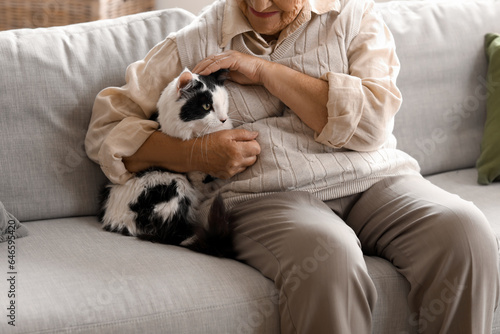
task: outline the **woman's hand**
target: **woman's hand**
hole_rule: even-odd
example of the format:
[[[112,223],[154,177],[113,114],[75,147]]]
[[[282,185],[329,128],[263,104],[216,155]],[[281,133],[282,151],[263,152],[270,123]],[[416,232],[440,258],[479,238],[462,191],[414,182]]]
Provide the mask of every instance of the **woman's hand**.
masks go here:
[[[256,140],[258,133],[242,129],[235,129],[231,130],[224,130],[215,132],[198,139],[192,144],[191,155],[192,165],[198,166],[198,170],[202,171],[212,176],[222,179],[228,179],[233,176],[244,171],[247,168],[255,163],[261,150],[259,145]]]
[[[145,142],[133,156],[123,158],[127,170],[132,173],[141,171],[150,167],[159,166],[177,172],[201,171],[222,179],[227,179],[244,170],[255,163],[260,152],[260,146],[256,140],[258,133],[242,129],[234,129],[215,132],[200,138],[184,141],[180,139],[168,136],[158,131],[154,132]]]
[[[230,50],[206,58],[199,63],[194,67],[193,72],[198,74],[205,75],[218,71],[220,69],[228,69],[230,72],[229,76],[230,80],[243,85],[263,85],[264,75],[273,63],[257,57]]]

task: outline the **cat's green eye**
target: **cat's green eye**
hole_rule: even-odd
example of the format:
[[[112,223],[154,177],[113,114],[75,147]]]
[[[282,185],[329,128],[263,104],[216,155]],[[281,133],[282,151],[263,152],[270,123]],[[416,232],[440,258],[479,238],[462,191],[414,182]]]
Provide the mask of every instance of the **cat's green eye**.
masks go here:
[[[202,105],[203,109],[207,111],[211,109],[211,104],[206,103]]]

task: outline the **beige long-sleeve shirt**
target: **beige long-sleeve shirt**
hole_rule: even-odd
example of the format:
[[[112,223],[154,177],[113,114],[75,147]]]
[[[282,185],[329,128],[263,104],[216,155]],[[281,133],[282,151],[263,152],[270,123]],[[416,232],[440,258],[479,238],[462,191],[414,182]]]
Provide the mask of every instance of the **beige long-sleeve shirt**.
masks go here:
[[[316,141],[330,147],[362,151],[373,150],[383,145],[391,131],[391,120],[399,108],[401,101],[401,95],[395,84],[399,66],[392,37],[387,28],[373,9],[373,3],[368,1],[364,6],[360,25],[347,50],[342,50],[341,58],[345,60],[346,70],[342,73],[330,71],[318,73],[318,77],[329,82],[328,122],[321,133],[315,134]],[[150,135],[157,130],[157,124],[147,119],[155,111],[157,101],[163,88],[182,71],[183,67],[180,57],[176,33],[154,47],[144,59],[130,65],[126,72],[126,85],[122,87],[110,87],[100,92],[96,99],[86,141],[86,148],[88,156],[100,165],[105,174],[112,182],[123,183],[133,175],[125,169],[122,158],[133,155]],[[242,38],[246,47],[257,55],[271,55],[282,44],[287,42],[292,34],[305,27],[312,19],[327,14],[339,15],[348,0],[310,0],[295,20],[280,35],[277,41],[268,43],[254,32],[234,0],[228,0],[224,5],[224,14],[221,32],[217,42],[221,48],[226,48],[235,39]],[[315,59],[321,63],[325,60]]]

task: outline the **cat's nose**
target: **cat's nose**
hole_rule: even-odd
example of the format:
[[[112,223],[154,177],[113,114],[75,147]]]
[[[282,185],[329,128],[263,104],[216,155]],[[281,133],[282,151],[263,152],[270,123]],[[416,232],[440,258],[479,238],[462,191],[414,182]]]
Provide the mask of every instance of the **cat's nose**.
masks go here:
[[[223,123],[225,123],[227,119],[221,119],[219,120]]]

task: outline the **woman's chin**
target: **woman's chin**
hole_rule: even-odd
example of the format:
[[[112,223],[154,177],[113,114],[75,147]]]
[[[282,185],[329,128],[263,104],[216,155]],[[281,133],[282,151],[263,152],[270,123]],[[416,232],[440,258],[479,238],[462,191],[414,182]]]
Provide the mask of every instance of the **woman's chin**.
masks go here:
[[[253,27],[255,32],[256,32],[262,36],[271,37],[277,37],[279,34],[281,30],[273,26],[255,25],[252,24],[252,28]]]

